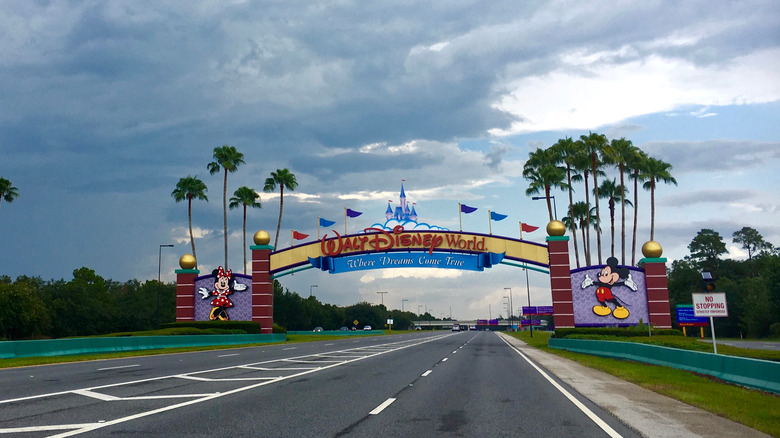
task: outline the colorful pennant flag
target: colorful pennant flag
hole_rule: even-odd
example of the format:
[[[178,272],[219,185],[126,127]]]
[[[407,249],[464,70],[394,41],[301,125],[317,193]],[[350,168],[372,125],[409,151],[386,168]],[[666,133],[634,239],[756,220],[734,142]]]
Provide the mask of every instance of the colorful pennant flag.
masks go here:
[[[524,223],[521,222],[521,230],[524,232],[531,232],[536,231],[539,227],[534,226]]]
[[[319,226],[325,227],[329,227],[335,224],[335,221],[330,221],[323,218],[318,218],[319,220]]]
[[[360,212],[346,208],[346,215],[351,218],[354,218],[359,216],[362,215],[362,212]]]
[[[294,240],[303,240],[310,236],[307,234],[301,233],[297,231],[293,230],[292,231],[292,236]]]
[[[471,207],[464,204],[459,204],[460,206],[460,211],[467,214],[475,212],[478,208]]]
[[[500,221],[508,217],[508,215],[505,215],[494,212],[490,212],[490,219],[496,221]]]

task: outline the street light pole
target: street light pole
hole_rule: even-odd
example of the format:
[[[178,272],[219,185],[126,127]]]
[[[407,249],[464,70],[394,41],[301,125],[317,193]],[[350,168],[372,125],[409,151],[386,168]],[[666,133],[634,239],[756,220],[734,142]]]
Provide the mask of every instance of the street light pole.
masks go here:
[[[389,293],[386,291],[378,291],[377,294],[380,294],[381,298],[381,303],[383,306],[383,298],[384,294]]]
[[[510,298],[509,296],[510,302],[510,326],[512,325],[513,317],[512,313],[513,305],[512,295],[512,291],[511,287],[506,287],[503,289],[508,289],[510,293]]]
[[[404,312],[404,302],[409,301],[408,299],[402,299],[402,312]]]
[[[318,287],[318,285],[310,285],[310,297],[312,297],[312,288],[314,287]]]
[[[158,282],[162,281],[161,280],[161,251],[163,247],[174,247],[174,245],[172,244],[160,244],[159,246],[158,267]]]
[[[528,305],[529,309],[531,307],[530,300],[530,290],[528,272],[527,265],[524,269],[526,273],[527,287]],[[533,337],[533,326],[531,317],[529,314],[529,323],[530,337]]]
[[[556,221],[558,219],[557,214],[557,206],[555,200],[555,196],[553,195],[554,196],[549,196],[550,199],[552,199],[554,208],[554,217]],[[547,199],[547,197],[545,196],[536,196],[531,198],[533,199],[531,200],[536,200]]]

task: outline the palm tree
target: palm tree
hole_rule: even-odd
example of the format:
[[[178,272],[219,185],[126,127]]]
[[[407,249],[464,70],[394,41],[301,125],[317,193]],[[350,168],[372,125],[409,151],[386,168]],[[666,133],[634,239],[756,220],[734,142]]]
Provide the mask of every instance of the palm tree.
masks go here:
[[[536,151],[529,153],[529,157],[524,166],[523,173],[523,177],[530,181],[530,185],[526,191],[526,195],[538,194],[542,190],[546,198],[549,217],[549,221],[553,220],[552,206],[550,198],[550,189],[553,188],[567,189],[567,185],[564,183],[565,173],[564,169],[558,165],[558,158],[554,150],[537,148]]]
[[[192,200],[197,199],[208,201],[206,193],[208,189],[204,182],[195,176],[188,176],[180,179],[171,195],[177,203],[186,199],[188,202],[188,215],[189,231],[193,256],[195,257],[197,270],[197,258],[195,250],[194,240],[192,228],[191,212]]]
[[[612,164],[619,168],[620,186],[622,189],[623,196],[628,192],[625,187],[624,176],[627,166],[637,152],[638,148],[634,147],[631,141],[624,138],[613,139],[608,147],[604,151],[604,156],[605,162]],[[624,197],[621,201],[621,233],[622,263],[626,263],[625,238],[625,207],[627,204]]]
[[[597,219],[593,213],[593,209],[589,207],[587,203],[580,201],[573,204],[571,211],[571,216],[564,217],[562,221],[563,221],[565,225],[580,229],[583,241],[583,251],[586,257],[586,259],[589,258],[589,249],[587,249],[585,244],[586,238],[586,228],[592,221],[594,228],[597,228]]]
[[[627,170],[629,174],[629,179],[634,180],[634,188],[633,192],[634,202],[633,232],[632,233],[632,247],[631,251],[632,259],[631,265],[635,265],[636,244],[638,216],[638,184],[644,182],[643,171],[646,162],[648,158],[644,152],[637,148],[634,153],[627,162]]]
[[[13,202],[14,199],[19,196],[18,189],[12,185],[12,182],[4,178],[0,177],[0,203],[4,200],[7,202]]]
[[[283,196],[285,188],[292,191],[298,186],[295,175],[286,168],[283,169],[278,169],[274,172],[271,172],[271,176],[265,180],[264,191],[267,192],[271,192],[275,190],[278,184],[280,191],[280,205],[279,216],[274,244],[274,248],[277,248],[283,209]]]
[[[597,221],[600,223],[600,217],[598,187],[597,172],[602,164],[600,157],[604,148],[608,145],[608,141],[605,135],[589,132],[589,136],[581,135],[580,139],[584,145],[587,153],[589,154],[591,162],[591,168],[593,176],[593,182],[595,194],[595,208]],[[598,263],[602,264],[601,247],[601,232],[599,227],[597,230],[597,245]]]
[[[572,167],[574,167],[575,160],[578,155],[583,155],[578,149],[580,145],[573,141],[569,136],[563,139],[560,139],[550,147],[555,151],[557,156],[566,166],[567,183],[568,187],[569,203],[569,216],[573,216],[573,190],[572,181],[578,182],[583,178],[577,174],[572,175]],[[575,255],[576,265],[578,269],[580,265],[577,237],[575,230],[576,228],[576,221],[571,221],[566,225],[571,228]]]
[[[608,206],[610,213],[611,237],[611,250],[610,255],[614,256],[615,224],[615,204],[618,202],[624,202],[631,205],[631,202],[625,200],[625,192],[623,187],[618,185],[617,184],[614,178],[610,180],[604,180],[599,188],[599,196],[604,199],[608,199]],[[621,259],[622,264],[626,262]]]
[[[590,205],[589,196],[589,185],[588,181],[591,170],[591,162],[589,154],[585,150],[585,144],[580,140],[575,141],[576,152],[573,158],[573,167],[578,173],[577,178],[584,181],[585,204]],[[583,245],[584,248],[587,248],[585,252],[586,264],[587,266],[591,266],[590,235],[590,215],[585,215],[585,221],[587,222],[584,228],[586,237],[587,239]],[[600,175],[604,175],[603,171],[599,170],[596,172]]]
[[[240,164],[244,164],[243,154],[237,151],[234,146],[222,145],[224,146],[214,148],[213,155],[214,161],[209,163],[207,167],[211,175],[224,170],[223,198],[224,248],[225,254],[224,268],[228,270],[228,250],[227,217],[227,180],[229,172],[235,172]]]
[[[643,176],[646,181],[643,185],[643,188],[650,190],[651,196],[651,229],[650,240],[654,240],[654,218],[655,214],[654,195],[657,182],[672,183],[677,186],[677,182],[670,173],[672,165],[663,161],[662,160],[650,157],[646,162],[646,167],[642,170],[644,170]]]
[[[229,207],[231,210],[240,206],[243,206],[243,239],[244,269],[243,271],[246,275],[246,266],[247,262],[246,257],[246,219],[247,207],[257,208],[261,208],[262,206],[260,202],[256,201],[260,196],[255,190],[245,186],[241,186],[235,191],[233,197],[231,197]]]

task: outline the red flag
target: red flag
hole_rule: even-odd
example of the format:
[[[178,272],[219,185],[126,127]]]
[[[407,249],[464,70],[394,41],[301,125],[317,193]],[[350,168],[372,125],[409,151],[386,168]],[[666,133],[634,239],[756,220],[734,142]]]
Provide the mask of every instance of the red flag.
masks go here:
[[[296,240],[301,240],[305,239],[310,236],[307,234],[301,233],[297,231],[293,230],[293,238]]]
[[[521,228],[523,232],[532,232],[538,229],[540,227],[533,226],[525,223],[521,223]]]

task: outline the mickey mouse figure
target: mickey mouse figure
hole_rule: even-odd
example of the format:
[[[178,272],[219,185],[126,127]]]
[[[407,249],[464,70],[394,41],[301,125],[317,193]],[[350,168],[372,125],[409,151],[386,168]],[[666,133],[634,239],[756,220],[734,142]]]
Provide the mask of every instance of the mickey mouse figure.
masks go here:
[[[627,267],[617,267],[618,261],[614,256],[607,259],[607,265],[599,272],[597,281],[590,281],[588,277],[582,286],[584,288],[591,283],[597,286],[596,293],[596,297],[600,304],[593,307],[593,311],[596,315],[603,316],[607,316],[611,314],[617,319],[624,319],[628,317],[630,313],[628,309],[621,304],[614,296],[612,292],[612,287],[625,285],[631,289],[636,290]],[[615,304],[615,309],[613,310],[605,303],[610,302]]]
[[[213,307],[209,315],[209,320],[229,320],[228,314],[226,309],[233,306],[232,302],[228,297],[234,290],[241,291],[246,290],[246,285],[240,284],[234,280],[231,286],[232,270],[225,271],[221,265],[211,273],[214,278],[214,291],[209,291],[204,288],[200,288],[198,292],[202,295],[202,299],[206,299],[210,294],[217,297],[210,302]]]

